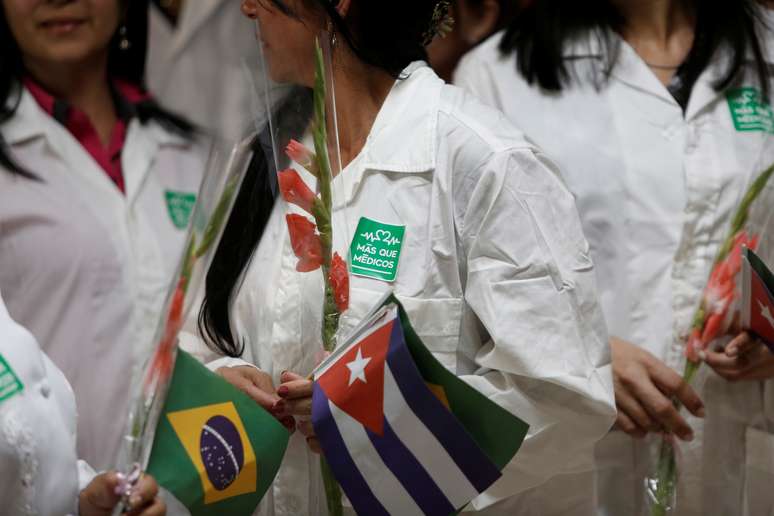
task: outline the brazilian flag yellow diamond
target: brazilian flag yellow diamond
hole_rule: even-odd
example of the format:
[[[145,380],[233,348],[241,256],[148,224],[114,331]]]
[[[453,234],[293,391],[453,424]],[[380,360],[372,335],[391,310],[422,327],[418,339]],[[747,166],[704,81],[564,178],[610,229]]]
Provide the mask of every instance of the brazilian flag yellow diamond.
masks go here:
[[[166,414],[177,435],[195,466],[201,480],[204,493],[204,503],[209,504],[240,495],[255,492],[257,484],[257,466],[254,453],[243,424],[232,402],[227,402]]]

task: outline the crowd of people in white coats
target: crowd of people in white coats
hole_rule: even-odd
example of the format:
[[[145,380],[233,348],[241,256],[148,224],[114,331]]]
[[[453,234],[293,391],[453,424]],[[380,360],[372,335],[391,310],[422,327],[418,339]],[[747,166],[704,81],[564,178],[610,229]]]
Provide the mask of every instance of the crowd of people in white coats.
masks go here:
[[[116,463],[133,386],[138,380],[186,235],[190,213],[214,139],[229,140],[257,130],[258,75],[292,86],[310,86],[308,73],[282,64],[310,62],[316,35],[330,34],[342,174],[354,186],[337,209],[403,221],[407,231],[395,282],[351,276],[350,308],[362,316],[388,288],[401,300],[417,333],[440,362],[471,386],[529,424],[529,433],[499,482],[464,509],[480,515],[559,516],[637,516],[649,513],[647,485],[655,442],[667,437],[678,444],[680,466],[673,515],[774,515],[774,356],[761,340],[733,325],[701,353],[702,372],[689,384],[681,376],[692,318],[733,213],[756,174],[774,163],[774,6],[763,0],[704,1],[694,0],[241,0],[0,0],[0,514],[108,515],[121,499]],[[311,372],[319,358],[319,319],[300,326],[290,310],[320,315],[321,284],[298,278],[281,210],[266,191],[260,168],[248,171],[201,293],[185,345],[212,369],[248,392],[293,431],[281,470],[255,513],[268,516],[327,514],[311,415]],[[128,497],[128,513],[147,516],[185,512],[145,474]],[[760,124],[743,125],[733,108],[740,95],[757,111]],[[759,234],[759,256],[774,264],[774,227]]]

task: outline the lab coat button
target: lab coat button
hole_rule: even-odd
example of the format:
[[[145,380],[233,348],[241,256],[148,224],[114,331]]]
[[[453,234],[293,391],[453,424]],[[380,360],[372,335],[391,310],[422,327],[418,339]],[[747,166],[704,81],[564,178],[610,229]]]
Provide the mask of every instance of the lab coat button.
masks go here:
[[[49,384],[45,382],[42,382],[39,389],[41,395],[45,398],[49,397],[51,392],[51,388]]]

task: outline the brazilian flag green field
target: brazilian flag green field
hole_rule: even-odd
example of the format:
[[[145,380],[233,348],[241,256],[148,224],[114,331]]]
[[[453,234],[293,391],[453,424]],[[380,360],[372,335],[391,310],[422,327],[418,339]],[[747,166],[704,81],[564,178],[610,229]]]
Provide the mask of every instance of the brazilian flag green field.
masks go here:
[[[155,477],[159,484],[175,496],[194,516],[243,515],[251,515],[277,473],[289,439],[288,431],[273,417],[259,406],[248,396],[205,367],[190,355],[179,349],[170,387],[157,430],[147,471]]]

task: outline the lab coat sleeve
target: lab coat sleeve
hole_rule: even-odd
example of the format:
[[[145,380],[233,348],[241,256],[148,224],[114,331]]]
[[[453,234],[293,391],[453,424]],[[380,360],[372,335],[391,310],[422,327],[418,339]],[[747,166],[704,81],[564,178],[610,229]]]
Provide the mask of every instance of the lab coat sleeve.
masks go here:
[[[77,466],[78,468],[78,480],[79,492],[86,488],[89,483],[98,475],[93,468],[86,462],[82,460],[78,460]]]
[[[556,175],[553,165],[531,148],[496,152],[479,170],[455,178],[455,211],[462,250],[466,254],[465,297],[468,309],[478,318],[483,345],[472,358],[479,368],[476,375],[461,376],[465,381],[531,425],[525,441],[499,481],[473,503],[478,509],[537,485],[555,475],[592,469],[594,444],[604,436],[616,419],[609,352],[602,314],[596,298],[594,273],[573,198]]]

